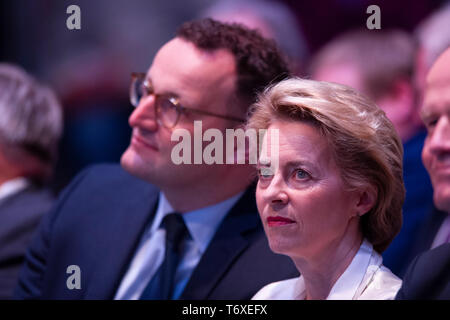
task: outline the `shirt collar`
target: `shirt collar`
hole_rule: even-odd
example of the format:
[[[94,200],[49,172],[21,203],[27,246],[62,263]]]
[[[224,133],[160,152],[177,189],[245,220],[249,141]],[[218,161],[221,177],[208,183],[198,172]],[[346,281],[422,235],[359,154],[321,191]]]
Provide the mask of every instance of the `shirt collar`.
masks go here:
[[[217,204],[184,213],[182,215],[190,234],[202,253],[205,251],[209,243],[214,235],[217,228],[225,216],[237,202],[244,192],[243,191]],[[151,233],[155,232],[160,226],[163,219],[166,215],[175,211],[163,193],[160,192],[159,197],[158,206],[150,232]]]
[[[357,253],[350,264],[344,272],[339,278],[334,285],[327,298],[327,300],[351,300],[355,295],[365,275],[368,268],[373,249],[372,245],[366,240],[364,240]]]
[[[373,252],[373,248],[370,242],[365,239],[364,240],[357,253],[350,264],[333,286],[326,300],[352,300],[356,294],[360,285],[363,281],[365,275],[370,263]],[[306,290],[304,280],[301,275],[297,282],[296,299],[303,300],[306,298]]]
[[[22,177],[18,177],[7,181],[0,185],[0,201],[1,201],[14,194],[18,193],[28,187],[30,183],[26,178]]]

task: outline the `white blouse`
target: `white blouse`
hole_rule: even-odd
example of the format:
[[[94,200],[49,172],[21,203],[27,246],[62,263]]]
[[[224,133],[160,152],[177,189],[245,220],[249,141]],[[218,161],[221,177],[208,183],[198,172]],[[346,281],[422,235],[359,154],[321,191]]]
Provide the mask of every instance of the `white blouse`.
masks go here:
[[[382,265],[382,257],[376,252],[368,241],[364,240],[360,248],[350,264],[344,272],[335,283],[326,299],[329,300],[391,300],[395,298],[397,291],[401,288],[402,281],[387,268]],[[305,285],[303,276],[295,278],[281,281],[268,284],[256,293],[252,300],[304,300],[306,297]]]

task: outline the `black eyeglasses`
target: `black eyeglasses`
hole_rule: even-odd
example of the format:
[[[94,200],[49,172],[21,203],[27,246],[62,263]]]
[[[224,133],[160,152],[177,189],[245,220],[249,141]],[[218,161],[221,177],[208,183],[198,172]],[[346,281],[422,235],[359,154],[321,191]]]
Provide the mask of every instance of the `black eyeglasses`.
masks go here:
[[[181,114],[194,113],[221,118],[238,122],[245,122],[245,120],[240,118],[212,113],[207,111],[184,107],[179,104],[179,98],[168,95],[156,94],[150,81],[146,77],[146,73],[131,73],[132,80],[130,88],[130,99],[131,103],[134,107],[138,106],[141,99],[153,94],[155,101],[155,117],[160,125],[170,129],[176,126],[180,118]]]

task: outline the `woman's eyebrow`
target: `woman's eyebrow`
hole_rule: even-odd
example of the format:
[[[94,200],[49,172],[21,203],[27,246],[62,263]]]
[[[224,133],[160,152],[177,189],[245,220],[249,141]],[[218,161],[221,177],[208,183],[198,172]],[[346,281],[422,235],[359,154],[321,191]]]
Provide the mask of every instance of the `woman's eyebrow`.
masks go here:
[[[272,162],[268,161],[261,162],[258,160],[256,164],[256,167],[270,167],[271,163]]]
[[[294,160],[286,162],[285,166],[287,167],[291,167],[306,166],[315,167],[315,164],[312,162],[305,160]],[[256,164],[257,167],[269,167],[271,166],[271,162],[269,161],[260,162],[260,160],[258,160]]]
[[[303,166],[310,166],[314,167],[314,163],[306,160],[295,160],[291,161],[288,161],[286,164],[286,166],[292,167]]]

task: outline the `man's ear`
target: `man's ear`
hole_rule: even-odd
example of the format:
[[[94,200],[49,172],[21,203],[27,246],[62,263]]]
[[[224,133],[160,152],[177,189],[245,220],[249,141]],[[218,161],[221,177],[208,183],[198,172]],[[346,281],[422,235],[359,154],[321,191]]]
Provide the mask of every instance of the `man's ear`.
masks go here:
[[[367,186],[363,191],[359,193],[359,197],[358,202],[356,205],[356,212],[358,216],[362,216],[371,210],[374,206],[376,202],[378,197],[378,193],[376,188],[372,186]]]

